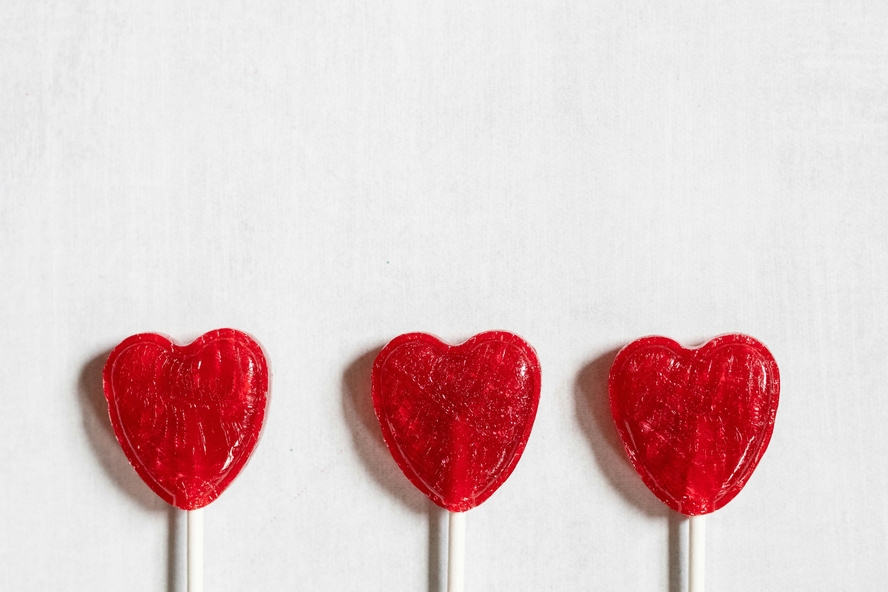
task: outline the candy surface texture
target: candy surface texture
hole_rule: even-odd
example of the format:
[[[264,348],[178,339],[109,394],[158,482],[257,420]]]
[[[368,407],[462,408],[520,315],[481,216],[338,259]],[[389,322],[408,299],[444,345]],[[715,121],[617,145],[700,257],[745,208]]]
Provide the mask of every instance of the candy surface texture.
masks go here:
[[[401,335],[388,344],[377,356],[372,373],[372,398],[385,441],[398,465],[413,484],[439,506],[457,512],[469,510],[489,498],[509,476],[517,464],[529,437],[538,405],[540,389],[540,367],[534,350],[518,336],[505,332],[487,332],[476,335],[461,345],[451,346],[428,334],[416,333]]]
[[[738,494],[752,474],[770,442],[779,398],[779,372],[772,355],[759,341],[740,333],[718,336],[697,349],[685,349],[673,340],[663,337],[646,337],[633,342],[618,353],[610,372],[609,391],[612,415],[630,460],[650,490],[670,508],[687,515],[707,514],[721,508]]]
[[[224,491],[243,468],[258,441],[266,411],[269,376],[265,358],[259,345],[245,333],[230,328],[207,332],[189,345],[179,347],[161,335],[150,333],[130,336],[112,351],[104,368],[103,385],[115,434],[129,461],[146,484],[165,501],[184,510],[201,508],[214,500]]]

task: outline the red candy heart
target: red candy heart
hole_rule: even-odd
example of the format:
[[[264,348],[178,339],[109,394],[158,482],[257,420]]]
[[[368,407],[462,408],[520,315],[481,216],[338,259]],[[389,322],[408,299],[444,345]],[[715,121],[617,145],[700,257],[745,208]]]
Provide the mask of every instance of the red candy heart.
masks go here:
[[[779,399],[779,372],[772,355],[759,341],[741,334],[718,336],[697,349],[685,349],[673,340],[663,337],[646,337],[633,342],[618,353],[610,372],[609,389],[612,414],[630,460],[650,490],[670,508],[686,515],[706,514],[721,508],[738,494],[752,474],[769,444]]]
[[[538,406],[540,387],[540,366],[533,348],[519,337],[508,332],[485,332],[477,335],[460,345],[451,346],[430,335],[421,333],[404,334],[391,341],[377,356],[372,372],[372,398],[385,441],[398,465],[413,484],[438,505],[455,512],[466,511],[482,503],[496,491],[514,470],[527,443]]]
[[[149,487],[166,502],[185,510],[201,508],[216,499],[230,484],[246,464],[259,438],[267,404],[268,372],[265,358],[259,345],[245,333],[230,328],[207,332],[189,345],[179,347],[161,335],[150,333],[131,336],[114,348],[104,368],[103,383],[114,432],[130,463]]]

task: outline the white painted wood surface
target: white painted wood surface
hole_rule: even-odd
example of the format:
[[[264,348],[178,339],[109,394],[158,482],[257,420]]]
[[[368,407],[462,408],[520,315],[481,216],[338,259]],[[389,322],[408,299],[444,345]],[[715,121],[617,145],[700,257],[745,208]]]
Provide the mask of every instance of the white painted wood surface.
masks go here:
[[[0,431],[0,590],[185,591],[185,524],[140,482],[113,440],[101,395],[101,366],[110,348],[131,333],[157,330],[185,342],[212,328],[232,326],[255,334],[268,353],[273,374],[268,424],[249,466],[213,507],[205,532],[206,590],[441,591],[446,581],[446,520],[402,476],[383,445],[369,399],[369,368],[375,350],[400,332],[429,331],[454,342],[489,328],[514,331],[536,346],[543,368],[543,392],[534,434],[511,480],[472,514],[466,591],[683,590],[686,528],[649,494],[619,451],[606,406],[604,382],[614,351],[636,337],[657,332],[691,345],[728,330],[753,334],[772,350],[781,368],[783,391],[772,445],[743,493],[708,520],[707,582],[711,590],[879,591],[888,585],[888,195],[888,4],[877,2],[504,2],[229,2],[210,7],[173,3],[4,1],[0,26]]]

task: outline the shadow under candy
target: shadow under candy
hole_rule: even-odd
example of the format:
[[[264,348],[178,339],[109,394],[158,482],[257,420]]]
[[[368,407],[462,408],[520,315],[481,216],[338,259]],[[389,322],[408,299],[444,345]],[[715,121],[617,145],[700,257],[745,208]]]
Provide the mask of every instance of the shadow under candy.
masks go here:
[[[166,511],[168,526],[167,551],[167,592],[179,592],[182,588],[178,583],[184,579],[183,567],[179,559],[180,547],[179,541],[183,528],[182,512],[162,500],[152,492],[133,469],[116,439],[109,417],[108,407],[103,388],[103,368],[112,350],[108,349],[88,360],[83,366],[79,375],[77,393],[81,408],[83,426],[90,444],[100,464],[113,483],[126,495],[146,511],[159,513]]]
[[[351,432],[354,447],[362,461],[366,470],[377,484],[415,513],[421,514],[426,512],[426,497],[412,485],[394,461],[382,437],[382,433],[375,412],[371,396],[371,372],[374,361],[382,346],[367,351],[353,360],[343,373],[343,411]]]
[[[447,512],[429,500],[411,484],[395,462],[384,441],[371,399],[371,372],[374,361],[384,343],[357,356],[346,368],[342,376],[343,412],[351,432],[354,447],[365,468],[374,481],[385,491],[400,501],[414,513],[428,515],[428,592],[442,592],[441,574],[443,566],[442,524]]]
[[[668,564],[669,592],[682,592],[683,539],[681,527],[685,517],[671,510],[657,498],[645,485],[629,461],[613,421],[610,405],[608,386],[609,373],[617,354],[621,348],[614,348],[596,357],[584,366],[577,375],[575,387],[575,411],[577,419],[590,445],[599,468],[613,488],[628,502],[650,517],[661,518],[667,524]]]

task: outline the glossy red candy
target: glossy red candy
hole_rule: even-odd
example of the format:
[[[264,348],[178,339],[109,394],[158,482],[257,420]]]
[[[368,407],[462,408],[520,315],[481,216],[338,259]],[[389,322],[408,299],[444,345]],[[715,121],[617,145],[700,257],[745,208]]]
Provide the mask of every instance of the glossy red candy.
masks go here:
[[[259,345],[245,333],[230,328],[207,332],[189,345],[177,346],[161,335],[150,333],[131,336],[114,348],[104,368],[103,382],[114,432],[130,463],[149,487],[166,502],[185,510],[201,508],[216,499],[242,470],[258,440],[266,410],[269,378],[266,361]]]
[[[410,481],[435,503],[451,511],[461,512],[475,507],[492,495],[513,471],[525,447],[536,414],[540,390],[540,367],[534,350],[518,336],[505,332],[487,332],[476,335],[461,345],[449,346],[431,335],[420,333],[403,334],[392,341],[377,355],[372,372],[372,398],[385,440],[395,460]]]
[[[772,355],[759,341],[741,334],[718,336],[697,349],[685,349],[673,340],[663,337],[646,337],[633,342],[618,353],[610,372],[609,389],[612,414],[630,460],[646,484],[656,496],[671,508],[686,515],[706,514],[721,508],[738,494],[752,474],[769,444],[779,399],[779,372]]]

